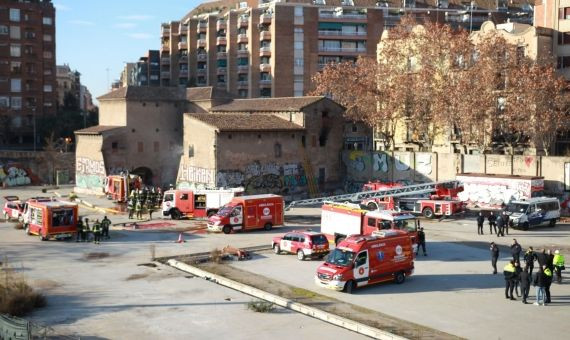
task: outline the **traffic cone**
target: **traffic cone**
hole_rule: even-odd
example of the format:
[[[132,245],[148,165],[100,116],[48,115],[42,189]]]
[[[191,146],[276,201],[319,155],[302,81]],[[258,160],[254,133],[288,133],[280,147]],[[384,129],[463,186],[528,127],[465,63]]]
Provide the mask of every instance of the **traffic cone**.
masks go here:
[[[178,243],[185,243],[185,240],[183,238],[183,234],[181,233],[179,233],[179,237],[177,241],[175,242]]]

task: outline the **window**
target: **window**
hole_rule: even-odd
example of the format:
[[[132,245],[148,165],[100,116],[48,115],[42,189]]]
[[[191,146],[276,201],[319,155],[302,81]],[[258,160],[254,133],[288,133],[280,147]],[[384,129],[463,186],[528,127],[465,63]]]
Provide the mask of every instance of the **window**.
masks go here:
[[[44,75],[52,75],[52,70],[51,68],[48,68],[44,69]]]
[[[352,126],[351,131],[354,132],[358,132],[358,128],[356,124],[352,124]]]
[[[183,200],[188,200],[188,195],[187,193],[183,193],[182,195],[181,193],[180,199]]]
[[[118,142],[112,142],[111,144],[112,152],[117,152],[118,150]]]
[[[19,22],[20,20],[20,9],[15,9],[11,8],[9,12],[9,15],[10,21]]]
[[[312,147],[316,147],[317,145],[317,137],[316,135],[312,135],[311,141],[311,145]]]
[[[298,17],[302,17],[303,15],[303,7],[301,6],[295,6],[294,11],[294,15]]]
[[[20,97],[12,97],[11,100],[11,108],[14,109],[21,109],[22,107],[22,98]]]
[[[564,68],[569,68],[570,66],[570,56],[559,56],[557,60],[557,66],[559,69]]]
[[[52,25],[53,23],[53,19],[50,17],[43,17],[43,24],[46,25]]]
[[[140,153],[144,152],[144,146],[143,142],[138,142],[137,145],[137,151]]]
[[[52,92],[53,90],[53,89],[52,85],[46,84],[45,86],[44,84],[43,91],[46,92]]]
[[[282,155],[282,148],[281,144],[275,142],[274,149],[275,158],[280,158]]]
[[[21,92],[21,79],[11,79],[11,92]]]
[[[5,25],[0,25],[0,35],[5,35],[9,34],[9,27]]]
[[[44,51],[43,53],[43,57],[47,59],[51,59],[53,57],[53,53],[50,51]]]
[[[194,157],[194,147],[193,145],[189,145],[188,148],[188,157],[190,158]]]
[[[11,72],[14,74],[20,74],[21,72],[21,62],[13,62],[15,61],[11,62]]]
[[[21,31],[19,26],[11,26],[10,29],[10,38],[13,39],[21,39]]]
[[[303,41],[295,41],[294,44],[294,49],[301,50],[303,49]]]
[[[366,264],[367,262],[367,252],[365,251],[358,254],[356,259],[355,262],[355,267],[358,267]]]
[[[294,62],[294,66],[304,66],[304,59],[302,58],[295,58]]]
[[[0,96],[0,108],[8,108],[9,106],[9,97],[5,96]]]
[[[367,225],[371,227],[375,227],[376,225],[376,219],[374,218],[368,218]]]
[[[248,91],[244,89],[240,89],[239,91],[238,89],[238,96],[241,98],[246,98],[248,94]]]
[[[48,34],[44,34],[43,37],[43,41],[47,42],[51,42],[52,40],[52,35]]]
[[[11,44],[10,47],[10,56],[15,57],[21,57],[21,45],[19,44]]]
[[[159,143],[158,141],[154,141],[153,146],[154,152],[156,152],[154,153],[159,152]]]

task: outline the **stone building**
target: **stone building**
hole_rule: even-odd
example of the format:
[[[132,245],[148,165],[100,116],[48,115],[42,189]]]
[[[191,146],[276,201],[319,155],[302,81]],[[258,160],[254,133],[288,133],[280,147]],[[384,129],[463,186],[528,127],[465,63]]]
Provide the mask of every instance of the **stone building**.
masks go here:
[[[288,196],[326,191],[337,187],[343,180],[343,170],[341,166],[341,151],[343,147],[344,108],[326,97],[297,97],[283,98],[234,100],[228,103],[212,107],[208,113],[189,113],[184,116],[184,153],[181,158],[177,182],[177,186],[206,187],[222,186],[227,187],[244,186],[247,193],[262,193],[271,192]]]

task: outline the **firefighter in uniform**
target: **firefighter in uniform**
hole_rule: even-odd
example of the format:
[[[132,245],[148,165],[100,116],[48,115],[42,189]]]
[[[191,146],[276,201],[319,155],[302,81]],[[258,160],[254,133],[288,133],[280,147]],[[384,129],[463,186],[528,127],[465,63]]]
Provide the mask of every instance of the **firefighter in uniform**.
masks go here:
[[[89,240],[89,235],[90,231],[89,220],[88,218],[85,218],[85,222],[82,235],[82,241],[84,242],[88,242]]]
[[[82,219],[80,218],[79,217],[76,226],[76,242],[80,242],[80,241],[83,237],[83,228],[84,228]]]
[[[109,232],[111,221],[106,217],[108,216],[104,216],[103,220],[101,221],[102,233],[102,237],[104,237],[106,239],[110,239]]]
[[[504,267],[505,290],[505,295],[506,299],[515,300],[516,300],[513,296],[515,273],[516,270],[513,259]]]
[[[560,252],[559,250],[555,250],[555,254],[553,259],[553,263],[557,279],[557,283],[561,283],[562,281],[561,271],[565,269],[565,261],[564,257]]]
[[[135,208],[136,216],[137,219],[142,219],[142,202],[139,198],[139,200],[137,200]]]
[[[98,244],[100,243],[101,235],[101,224],[97,218],[93,226],[94,244]]]
[[[149,198],[146,202],[146,207],[147,211],[149,214],[149,220],[152,220],[152,215],[155,209],[154,202],[155,201]]]

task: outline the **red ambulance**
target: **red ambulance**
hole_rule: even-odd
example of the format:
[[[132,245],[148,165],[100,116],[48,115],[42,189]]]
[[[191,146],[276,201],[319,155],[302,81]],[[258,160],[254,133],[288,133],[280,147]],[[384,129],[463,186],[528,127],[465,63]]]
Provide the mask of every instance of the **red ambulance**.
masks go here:
[[[273,226],[281,226],[284,222],[284,201],[282,196],[271,194],[264,194],[262,195],[255,195],[235,197],[227,204],[220,209],[217,213],[209,218],[207,225],[208,230],[216,232],[222,231],[226,234],[230,233],[234,230],[247,230],[260,229],[271,230]]]
[[[325,263],[318,267],[314,282],[319,286],[330,289],[352,293],[355,288],[382,282],[393,281],[399,284],[403,283],[406,277],[412,275],[414,268],[414,255],[411,238],[405,231],[397,230],[385,230],[376,232],[368,236],[351,236],[342,241],[329,255]]]
[[[78,208],[77,204],[53,200],[48,202],[36,201],[28,201],[26,210],[23,217],[25,232],[29,235],[38,235],[42,241],[52,238],[58,239],[69,238],[75,236],[78,216]]]

